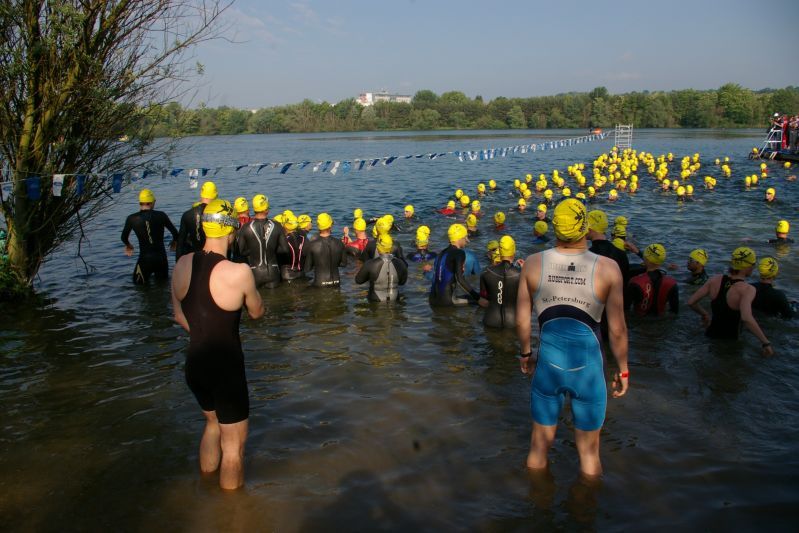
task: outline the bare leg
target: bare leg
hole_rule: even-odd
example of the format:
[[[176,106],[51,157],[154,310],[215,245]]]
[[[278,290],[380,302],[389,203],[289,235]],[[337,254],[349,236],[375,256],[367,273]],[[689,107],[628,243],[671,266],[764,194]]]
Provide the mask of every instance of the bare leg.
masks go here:
[[[547,465],[547,455],[555,437],[557,425],[545,426],[534,422],[531,437],[531,445],[527,460],[527,467],[531,469],[544,469]]]
[[[245,418],[243,421],[231,424],[219,424],[221,431],[221,445],[222,455],[220,477],[220,488],[234,490],[244,485],[243,464],[244,451],[248,428],[248,422]]]
[[[586,431],[575,429],[575,436],[576,444],[580,459],[581,473],[587,476],[599,476],[602,472],[602,468],[599,454],[600,430]]]
[[[201,472],[206,473],[215,472],[219,467],[222,453],[220,439],[220,428],[215,411],[202,411],[206,419],[206,424],[200,445],[200,464]]]

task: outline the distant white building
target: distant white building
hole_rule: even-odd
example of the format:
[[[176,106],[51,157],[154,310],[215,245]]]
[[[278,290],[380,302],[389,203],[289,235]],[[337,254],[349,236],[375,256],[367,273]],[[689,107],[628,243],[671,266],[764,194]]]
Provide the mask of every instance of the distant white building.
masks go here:
[[[384,89],[375,93],[369,92],[361,93],[356,100],[360,104],[363,106],[371,106],[378,102],[411,103],[412,97],[409,95],[391,94],[386,90]]]

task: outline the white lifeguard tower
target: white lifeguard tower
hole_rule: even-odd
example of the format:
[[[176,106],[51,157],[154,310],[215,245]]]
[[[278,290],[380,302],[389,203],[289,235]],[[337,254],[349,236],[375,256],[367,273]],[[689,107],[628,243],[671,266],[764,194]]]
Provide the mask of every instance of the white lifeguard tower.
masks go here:
[[[621,151],[632,148],[633,126],[632,124],[626,125],[617,124],[615,127],[614,138],[614,145]]]

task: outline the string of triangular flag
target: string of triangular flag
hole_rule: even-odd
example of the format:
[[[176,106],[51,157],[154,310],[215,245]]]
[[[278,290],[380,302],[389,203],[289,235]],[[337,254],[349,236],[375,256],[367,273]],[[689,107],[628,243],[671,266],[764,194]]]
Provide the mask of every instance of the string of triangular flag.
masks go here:
[[[122,172],[114,172],[103,174],[87,172],[67,174],[63,173],[43,176],[42,173],[31,173],[27,178],[23,178],[27,197],[31,200],[41,199],[43,177],[52,177],[52,195],[60,198],[69,178],[70,185],[74,184],[74,194],[82,195],[90,179],[107,180],[106,186],[110,185],[110,190],[115,193],[120,193],[123,185],[156,175],[164,179],[168,177],[176,177],[185,172],[188,174],[190,188],[198,188],[199,179],[210,175],[215,176],[224,169],[233,169],[237,172],[245,169],[249,172],[254,170],[257,175],[265,168],[276,170],[281,174],[286,174],[290,169],[303,170],[309,167],[315,173],[345,174],[352,171],[372,170],[380,166],[387,166],[399,160],[416,160],[431,161],[448,156],[455,156],[460,162],[473,161],[484,161],[568,147],[604,139],[608,137],[608,131],[583,136],[529,144],[518,145],[499,148],[486,148],[478,150],[460,150],[444,152],[436,152],[399,156],[395,155],[347,160],[333,160],[277,162],[261,162],[222,166],[211,168],[202,167],[192,168],[168,168],[162,167],[138,169]],[[8,193],[12,182],[5,179],[11,173],[7,171],[1,174],[3,193]]]

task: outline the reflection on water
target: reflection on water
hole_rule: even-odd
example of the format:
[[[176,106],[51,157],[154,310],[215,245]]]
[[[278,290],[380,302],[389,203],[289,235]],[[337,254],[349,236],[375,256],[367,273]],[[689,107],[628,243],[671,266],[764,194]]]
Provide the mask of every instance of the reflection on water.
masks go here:
[[[799,422],[796,412],[799,387],[794,358],[799,351],[798,323],[768,318],[760,322],[777,349],[777,357],[763,361],[757,341],[746,332],[739,343],[714,343],[704,338],[695,315],[683,307],[677,317],[630,321],[631,391],[622,399],[610,399],[602,441],[603,478],[601,489],[580,479],[568,409],[550,455],[549,477],[530,481],[524,466],[530,435],[530,380],[519,372],[515,332],[486,330],[476,307],[431,311],[420,265],[411,265],[403,300],[389,305],[368,303],[365,288],[353,285],[354,264],[343,269],[341,289],[310,289],[300,282],[263,292],[266,317],[241,322],[252,408],[246,458],[246,490],[229,495],[198,474],[196,453],[204,420],[183,379],[187,334],[173,322],[166,287],[136,288],[129,282],[135,259],[125,257],[118,237],[125,216],[135,208],[137,183],[115,197],[118,203],[91,225],[91,243],[83,251],[93,270],[88,276],[69,245],[55,255],[41,271],[41,303],[4,307],[0,339],[0,398],[6,410],[0,444],[0,515],[8,530],[76,529],[187,530],[443,530],[618,529],[653,529],[796,524]],[[624,212],[637,243],[663,242],[672,261],[681,265],[690,250],[701,244],[710,253],[709,271],[719,273],[730,250],[746,239],[758,254],[780,256],[780,286],[796,299],[799,268],[795,248],[775,250],[767,244],[776,218],[795,218],[798,194],[780,166],[771,170],[782,203],[764,210],[759,190],[745,192],[736,183],[757,166],[744,158],[762,132],[668,131],[637,133],[638,148],[679,157],[699,150],[706,162],[701,174],[717,174],[711,159],[730,155],[734,174],[712,193],[698,190],[696,202],[680,206],[644,187],[636,198],[603,205],[611,218]],[[516,177],[559,169],[578,161],[589,163],[607,143],[478,163],[407,161],[373,171],[335,176],[298,172],[285,175],[220,173],[216,182],[225,197],[267,192],[275,211],[332,212],[339,229],[359,206],[372,216],[413,203],[424,222],[432,225],[431,248],[443,248],[449,221],[433,214],[457,185],[472,191],[480,181],[495,178],[504,190],[481,199],[487,213],[509,208],[508,186]],[[196,139],[174,164],[212,167],[249,160],[311,160],[372,155],[371,137],[380,137],[380,152],[403,154],[509,144],[495,135],[468,134],[268,136]],[[150,180],[160,207],[176,221],[195,196],[185,182]],[[535,251],[529,243],[530,214],[511,213],[507,223],[522,255]],[[495,234],[487,229],[469,245],[480,251]],[[397,237],[410,251],[413,230]],[[681,284],[682,301],[694,290]],[[560,139],[575,132],[548,132]]]

